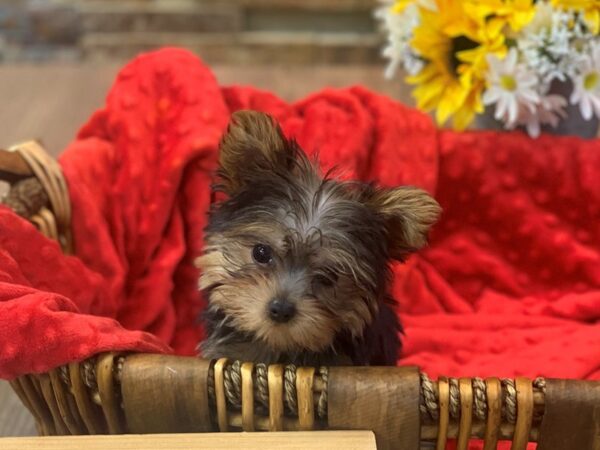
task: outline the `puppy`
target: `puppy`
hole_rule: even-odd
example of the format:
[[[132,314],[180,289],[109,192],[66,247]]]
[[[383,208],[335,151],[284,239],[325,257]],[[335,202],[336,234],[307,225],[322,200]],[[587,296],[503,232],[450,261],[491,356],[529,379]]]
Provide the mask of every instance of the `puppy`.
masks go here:
[[[203,316],[207,337],[199,346],[202,356],[208,358],[227,357],[234,360],[305,365],[395,365],[401,347],[399,337],[401,330],[388,289],[390,278],[389,262],[393,259],[402,261],[410,253],[424,246],[429,228],[438,218],[440,207],[425,191],[413,187],[379,188],[369,184],[336,180],[331,174],[321,175],[316,162],[311,161],[294,140],[287,139],[271,116],[257,112],[244,111],[235,113],[221,144],[218,191],[225,193],[227,198],[214,206],[210,214],[204,254],[196,261],[201,271],[200,286],[209,302]]]

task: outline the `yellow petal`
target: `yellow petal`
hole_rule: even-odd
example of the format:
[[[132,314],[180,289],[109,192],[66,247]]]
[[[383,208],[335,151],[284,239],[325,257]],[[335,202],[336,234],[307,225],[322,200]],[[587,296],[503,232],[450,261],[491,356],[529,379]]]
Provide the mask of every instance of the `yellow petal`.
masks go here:
[[[453,126],[455,130],[461,131],[467,128],[472,122],[475,116],[475,112],[471,109],[465,106],[461,107],[455,114],[453,120]]]
[[[396,0],[396,1],[392,7],[392,11],[399,14],[402,13],[411,2],[411,0]]]
[[[443,95],[440,100],[436,113],[436,121],[441,125],[445,123],[448,119],[457,109],[461,107],[464,101],[465,93],[463,88],[456,83],[450,83],[446,88]]]
[[[600,32],[600,4],[598,7],[599,9],[590,9],[585,12],[584,17],[588,26],[590,27],[591,32],[595,35]]]
[[[494,17],[487,20],[485,29],[488,38],[492,39],[502,34],[505,23],[505,19],[500,17]]]
[[[440,81],[438,82],[419,86],[414,89],[412,93],[413,98],[417,101],[417,108],[427,111],[430,111],[436,108],[444,91],[444,83]]]
[[[410,84],[423,84],[427,83],[430,79],[434,78],[439,74],[439,70],[437,68],[434,63],[429,63],[417,74],[412,76],[408,76],[404,79]]]

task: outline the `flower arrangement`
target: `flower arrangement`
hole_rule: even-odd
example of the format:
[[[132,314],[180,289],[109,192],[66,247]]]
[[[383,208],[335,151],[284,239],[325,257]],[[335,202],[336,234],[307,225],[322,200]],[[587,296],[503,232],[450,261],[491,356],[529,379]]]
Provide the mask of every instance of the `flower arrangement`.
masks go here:
[[[418,108],[428,111],[435,110],[437,123],[444,124],[451,118],[456,129],[465,129],[487,106],[493,110],[495,119],[503,123],[508,130],[523,125],[533,137],[539,135],[542,124],[555,126],[565,117],[567,104],[578,105],[583,118],[588,121],[594,116],[600,118],[600,0],[397,0],[388,2],[376,12],[388,32],[388,42],[383,53],[390,60],[385,75],[391,78],[400,66],[407,73],[406,82],[415,85],[413,92]],[[558,82],[572,85],[571,93],[565,95],[554,92]]]

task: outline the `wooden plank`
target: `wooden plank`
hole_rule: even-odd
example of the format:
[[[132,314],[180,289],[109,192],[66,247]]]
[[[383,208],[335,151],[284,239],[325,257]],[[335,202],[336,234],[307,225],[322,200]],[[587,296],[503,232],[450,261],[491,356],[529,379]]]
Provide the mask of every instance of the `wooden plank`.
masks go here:
[[[541,426],[538,450],[571,450],[575,449],[600,450],[600,383],[591,381],[546,379],[545,411]]]
[[[177,357],[170,355],[152,355],[138,354],[127,357],[123,366],[121,380],[122,405],[127,421],[127,430],[133,433],[204,432],[215,431],[210,416],[207,381],[210,361],[192,357]]]
[[[419,372],[417,367],[330,367],[328,379],[328,424],[330,428],[351,430],[365,428],[375,432],[378,449],[403,450],[414,450],[419,447],[420,435],[419,388]]]
[[[112,435],[26,438],[6,438],[0,439],[0,447],[4,450],[31,450],[35,449],[54,450],[68,450],[72,449],[101,450],[109,448],[117,448],[125,450],[164,449],[170,449],[203,450],[208,448],[216,450],[228,450],[234,448],[249,450],[263,450],[267,448],[276,448],[280,450],[303,450],[309,448],[313,450],[363,450],[376,449],[375,436],[371,431],[319,431],[317,432],[281,432],[259,433],[226,433],[137,435]]]

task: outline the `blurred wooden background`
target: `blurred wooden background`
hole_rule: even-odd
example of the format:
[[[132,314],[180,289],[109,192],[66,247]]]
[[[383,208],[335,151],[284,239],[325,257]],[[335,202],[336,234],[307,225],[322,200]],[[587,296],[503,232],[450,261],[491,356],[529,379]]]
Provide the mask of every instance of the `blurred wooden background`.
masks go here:
[[[408,97],[400,80],[386,81],[382,75],[385,62],[380,55],[385,38],[373,14],[382,3],[376,0],[160,0],[0,0],[0,95],[5,104],[0,110],[0,145],[32,137],[42,138],[50,150],[59,153],[94,109],[99,107],[120,65],[141,52],[164,46],[180,46],[192,50],[211,66],[222,84],[251,84],[271,91],[288,100],[298,99],[310,92],[327,86],[340,87],[361,83],[375,90],[406,101]]]
[[[376,0],[117,0],[0,0],[0,54],[4,60],[110,60],[128,58],[141,51],[167,44],[185,46],[203,55],[208,62],[224,64],[257,63],[270,63],[274,60],[287,63],[333,63],[354,64],[377,63],[382,38],[372,12],[378,4]]]
[[[35,65],[29,64],[12,64],[0,65],[0,98],[2,102],[0,109],[0,147],[29,138],[41,138],[49,149],[56,154],[74,137],[77,130],[88,118],[94,110],[102,106],[107,92],[121,64],[112,62],[103,64],[67,64],[47,63]],[[383,79],[383,62],[381,65],[307,66],[270,66],[262,65],[249,67],[216,65],[212,67],[221,85],[238,84],[248,84],[269,90],[287,100],[299,99],[314,91],[327,87],[341,87],[360,84],[405,102],[411,102],[408,90],[399,79],[389,80]]]

